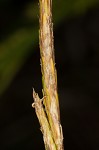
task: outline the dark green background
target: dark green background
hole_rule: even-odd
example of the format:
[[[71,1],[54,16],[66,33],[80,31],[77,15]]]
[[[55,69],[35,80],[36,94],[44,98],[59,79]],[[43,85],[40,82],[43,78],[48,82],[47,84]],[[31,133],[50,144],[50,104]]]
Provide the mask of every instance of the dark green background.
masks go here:
[[[99,101],[99,4],[98,0],[53,0],[53,11],[54,33],[56,64],[58,75],[58,88],[60,100],[61,117],[61,121],[63,126],[64,136],[64,144],[66,150],[98,150],[99,148],[98,142],[99,130],[99,118],[98,120],[99,113],[98,109],[99,104],[98,99]],[[22,149],[27,150],[38,149],[43,150],[44,148],[42,137],[42,135],[39,129],[39,124],[34,111],[31,106],[33,101],[32,96],[32,88],[33,86],[42,98],[41,90],[42,88],[41,81],[40,60],[38,39],[39,23],[39,8],[38,1],[34,0],[20,0],[0,0],[0,135],[1,139],[0,150],[17,150]]]

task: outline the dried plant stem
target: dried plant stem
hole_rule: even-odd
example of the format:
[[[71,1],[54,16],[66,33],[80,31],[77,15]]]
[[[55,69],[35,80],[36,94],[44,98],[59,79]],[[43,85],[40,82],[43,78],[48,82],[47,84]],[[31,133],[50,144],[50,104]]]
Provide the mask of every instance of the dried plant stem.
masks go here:
[[[41,63],[42,76],[43,88],[43,94],[44,98],[43,103],[45,107],[45,109],[39,100],[40,101],[41,101],[35,93],[33,94],[36,113],[40,123],[41,127],[43,130],[43,135],[45,144],[45,148],[46,146],[48,150],[63,150],[63,139],[62,128],[60,122],[60,117],[59,106],[57,90],[57,76],[55,66],[54,54],[53,37],[53,33],[52,14],[52,1],[50,0],[39,0],[40,6],[40,30],[39,37],[40,45]],[[53,142],[53,147],[50,147],[48,146],[52,144]],[[43,119],[45,118],[46,121],[44,121]],[[50,133],[49,135],[47,132],[47,131]],[[39,108],[40,106],[42,108],[40,109]],[[49,145],[49,141],[51,142]],[[43,117],[40,116],[43,115]],[[46,124],[45,126],[45,122],[46,122]],[[41,110],[43,111],[39,111]],[[40,113],[42,112],[42,114]],[[49,139],[51,140],[48,140]]]
[[[35,93],[35,91],[33,91],[33,95],[34,99],[35,102],[33,103],[32,107],[35,107],[36,113],[39,120],[41,126],[41,130],[43,134],[43,137],[45,145],[46,150],[56,150],[56,147],[52,137],[49,124],[47,119],[46,116],[43,106],[42,101],[39,97],[38,94]]]

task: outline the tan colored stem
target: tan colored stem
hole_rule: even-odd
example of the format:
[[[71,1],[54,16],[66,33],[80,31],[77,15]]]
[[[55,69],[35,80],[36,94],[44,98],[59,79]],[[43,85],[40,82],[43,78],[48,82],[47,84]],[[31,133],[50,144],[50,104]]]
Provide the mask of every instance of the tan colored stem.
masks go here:
[[[44,103],[46,115],[49,125],[52,137],[57,150],[63,150],[63,139],[62,128],[60,122],[60,115],[58,98],[57,87],[57,76],[55,66],[54,54],[53,37],[53,32],[52,15],[52,1],[50,0],[39,0],[40,4],[40,30],[39,35],[40,47],[41,61],[42,79],[43,85],[43,89]],[[52,150],[54,150],[53,148]],[[35,97],[34,98],[35,100]]]
[[[36,114],[39,120],[41,126],[41,130],[43,134],[43,137],[45,145],[46,150],[56,150],[56,147],[52,137],[48,121],[46,117],[46,114],[45,114],[43,106],[42,101],[39,97],[38,94],[35,93],[35,91],[33,91],[34,102],[32,106],[33,107],[35,107]]]

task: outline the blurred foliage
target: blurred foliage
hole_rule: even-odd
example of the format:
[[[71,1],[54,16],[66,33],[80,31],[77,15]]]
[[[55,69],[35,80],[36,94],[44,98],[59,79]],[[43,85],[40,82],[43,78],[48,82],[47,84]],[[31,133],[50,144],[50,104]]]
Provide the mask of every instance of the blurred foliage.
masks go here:
[[[1,24],[0,26],[2,30],[1,29],[0,42],[0,95],[2,94],[9,85],[15,76],[16,74],[25,62],[31,53],[33,54],[33,52],[38,43],[38,34],[39,26],[38,28],[39,22],[39,10],[38,1],[34,2],[30,1],[26,2],[27,1],[21,1],[21,4],[19,1],[13,0],[15,1],[7,0],[0,0],[0,10]],[[57,0],[53,0],[53,17],[54,27],[58,26],[63,20],[72,16],[78,15],[82,13],[85,13],[89,8],[93,7],[99,3],[98,0]]]

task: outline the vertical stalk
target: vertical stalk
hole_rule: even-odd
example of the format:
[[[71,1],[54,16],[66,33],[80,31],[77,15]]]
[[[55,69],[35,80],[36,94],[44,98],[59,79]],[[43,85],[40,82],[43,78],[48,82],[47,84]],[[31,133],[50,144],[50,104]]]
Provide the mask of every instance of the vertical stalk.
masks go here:
[[[40,22],[39,41],[40,46],[41,64],[42,76],[43,90],[43,94],[44,98],[43,102],[45,115],[49,125],[49,129],[51,134],[51,136],[55,145],[55,149],[58,150],[63,150],[63,139],[62,128],[60,122],[60,116],[59,105],[57,89],[57,77],[55,65],[54,54],[53,30],[52,17],[52,0],[39,0],[40,6]],[[35,100],[35,95],[34,97],[34,102]],[[54,150],[53,148],[52,150]]]

